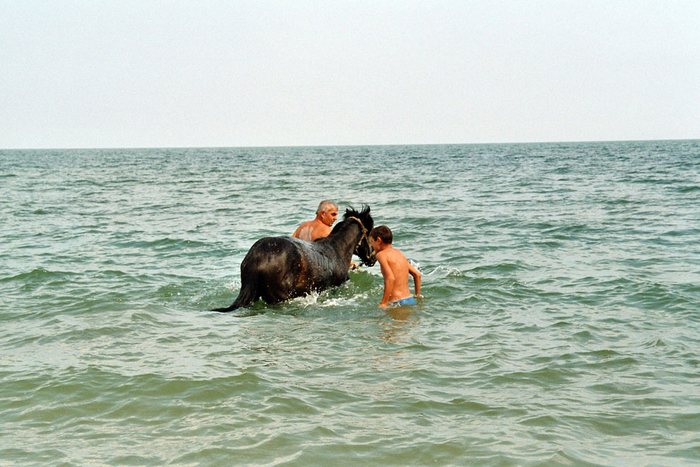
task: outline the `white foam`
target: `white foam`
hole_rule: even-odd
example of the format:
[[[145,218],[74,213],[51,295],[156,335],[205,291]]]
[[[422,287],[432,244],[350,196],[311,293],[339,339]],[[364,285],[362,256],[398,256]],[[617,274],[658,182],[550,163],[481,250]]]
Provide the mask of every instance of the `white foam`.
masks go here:
[[[369,294],[365,293],[356,294],[348,297],[328,297],[328,291],[319,293],[314,291],[302,297],[294,298],[289,302],[305,308],[310,307],[310,306],[323,308],[343,306],[354,305],[358,304],[362,300],[368,298]]]
[[[290,301],[292,303],[297,304],[305,308],[317,304],[320,293],[314,291],[304,296],[295,298]]]
[[[225,287],[232,291],[239,290],[241,287],[241,283],[240,279],[234,279],[233,281],[225,285]]]
[[[455,276],[460,277],[465,276],[464,272],[458,269],[444,266],[437,266],[434,270],[428,273],[423,273],[423,277],[428,276],[430,277],[434,275],[438,277],[446,277]]]

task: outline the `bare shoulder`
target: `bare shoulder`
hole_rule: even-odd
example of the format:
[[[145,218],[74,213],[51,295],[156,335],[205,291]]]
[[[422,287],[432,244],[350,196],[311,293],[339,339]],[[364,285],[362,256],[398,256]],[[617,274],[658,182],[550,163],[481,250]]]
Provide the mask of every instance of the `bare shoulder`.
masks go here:
[[[393,247],[382,251],[377,254],[377,259],[381,261],[383,259],[384,262],[394,265],[404,264],[403,263],[408,261],[407,260],[401,251]]]
[[[404,261],[408,262],[405,256],[402,251],[397,248],[393,248],[392,251],[393,255],[391,256],[393,257],[395,261]]]
[[[311,229],[311,239],[315,241],[317,239],[326,237],[330,234],[331,230],[328,226],[322,224],[314,223]]]

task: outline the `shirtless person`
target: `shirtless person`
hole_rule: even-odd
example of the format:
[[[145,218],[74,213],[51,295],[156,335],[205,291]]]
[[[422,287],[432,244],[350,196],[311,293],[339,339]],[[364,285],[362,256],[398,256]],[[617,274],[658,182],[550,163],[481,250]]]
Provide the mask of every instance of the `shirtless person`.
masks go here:
[[[416,298],[420,296],[421,280],[421,274],[406,258],[401,251],[392,246],[393,236],[391,230],[386,226],[382,225],[373,229],[370,233],[370,240],[380,266],[384,281],[384,292],[379,307],[384,308],[388,306],[415,305],[416,301],[409,289],[408,279],[409,273],[413,278]]]
[[[316,212],[316,216],[313,220],[305,221],[296,229],[292,235],[293,237],[308,241],[313,241],[319,238],[328,236],[331,232],[331,227],[336,220],[338,213],[338,208],[336,204],[329,200],[323,200],[319,205]]]

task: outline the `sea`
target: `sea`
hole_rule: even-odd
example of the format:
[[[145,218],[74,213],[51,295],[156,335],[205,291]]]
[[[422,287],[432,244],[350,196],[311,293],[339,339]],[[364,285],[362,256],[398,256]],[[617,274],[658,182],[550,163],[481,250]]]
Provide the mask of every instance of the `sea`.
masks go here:
[[[265,465],[273,466],[388,465],[700,465],[700,140],[524,144],[309,147],[0,150],[0,465]],[[299,223],[312,218],[320,200],[333,199],[341,210],[369,205],[376,224],[392,228],[395,245],[422,270],[422,298],[416,307],[379,309],[384,284],[378,264],[352,271],[345,285],[273,306],[257,301],[250,316],[207,311],[233,302],[241,286],[240,264],[252,244],[262,237],[290,235]]]

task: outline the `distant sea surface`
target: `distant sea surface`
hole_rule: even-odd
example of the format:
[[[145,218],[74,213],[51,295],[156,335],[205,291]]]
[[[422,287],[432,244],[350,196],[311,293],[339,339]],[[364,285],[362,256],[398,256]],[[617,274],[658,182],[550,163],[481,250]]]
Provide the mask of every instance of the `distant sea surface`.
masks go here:
[[[696,465],[700,464],[700,141],[538,144],[198,149],[0,150],[0,465]],[[240,287],[240,263],[253,242],[265,236],[289,235],[301,221],[311,219],[320,200],[333,198],[341,207],[369,205],[376,222],[394,229],[394,244],[423,270],[423,301],[413,309],[379,310],[383,284],[378,265],[352,272],[344,286],[277,305],[254,304],[255,316],[242,317],[205,311],[232,303]]]

